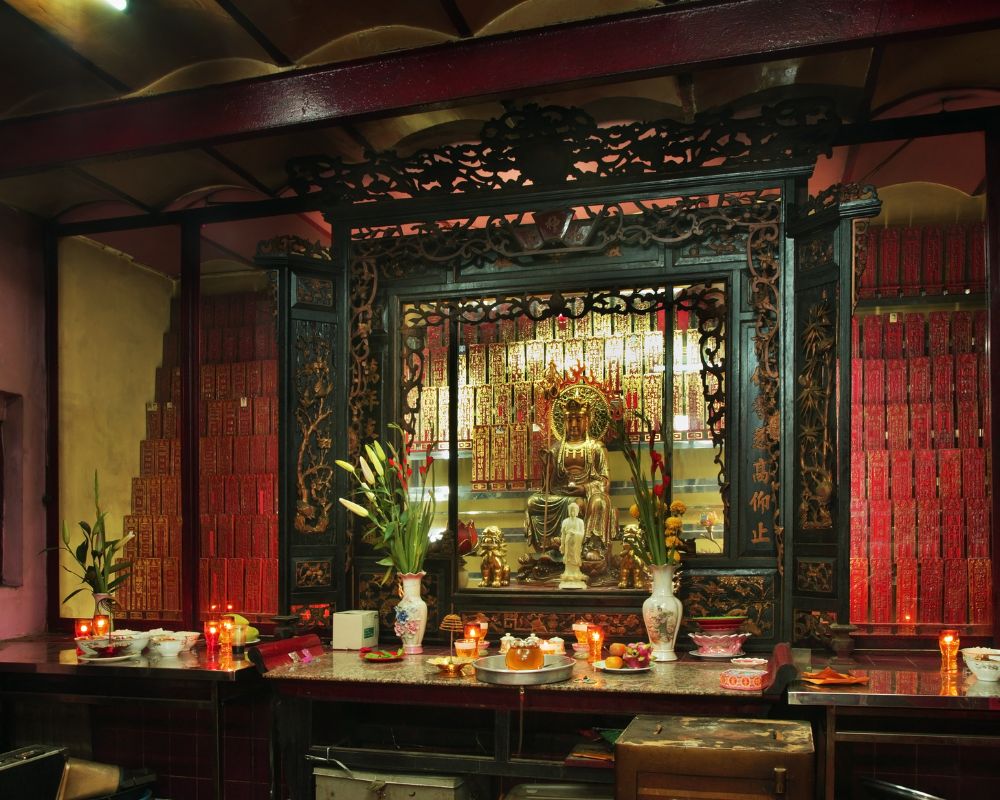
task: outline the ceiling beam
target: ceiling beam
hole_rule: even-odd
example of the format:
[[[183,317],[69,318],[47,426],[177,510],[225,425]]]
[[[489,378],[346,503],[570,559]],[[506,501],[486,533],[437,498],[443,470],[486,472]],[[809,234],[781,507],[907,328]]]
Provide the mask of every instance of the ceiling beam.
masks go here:
[[[540,89],[690,70],[692,66],[767,60],[789,55],[861,45],[933,33],[1000,27],[1000,5],[993,0],[941,3],[936,0],[814,0],[744,0],[733,2],[671,8],[512,35],[461,41],[367,60],[279,74],[187,91],[130,99],[0,122],[0,176],[20,174],[111,155],[160,152],[277,133],[301,126],[367,118],[492,97],[508,97]]]

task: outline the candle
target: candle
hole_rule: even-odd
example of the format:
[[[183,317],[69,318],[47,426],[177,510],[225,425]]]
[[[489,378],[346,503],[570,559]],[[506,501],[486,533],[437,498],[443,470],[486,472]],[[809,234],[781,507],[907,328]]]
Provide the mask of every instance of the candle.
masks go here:
[[[957,656],[960,645],[960,639],[958,631],[953,629],[945,629],[940,632],[938,640],[940,650],[942,658],[942,668],[950,670],[957,669]]]
[[[591,663],[601,660],[602,656],[604,635],[603,630],[598,626],[592,625],[588,627],[588,633],[589,655],[588,659]]]
[[[483,638],[483,633],[479,621],[475,621],[465,624],[465,638],[478,640],[478,639]]]
[[[106,615],[94,615],[92,622],[92,630],[95,636],[101,636],[110,634],[110,618]]]
[[[476,657],[478,650],[478,639],[474,638],[460,639],[455,641],[455,653],[457,657],[472,658]]]
[[[219,620],[207,620],[204,624],[204,632],[207,651],[212,655],[218,647],[221,629]]]
[[[92,627],[92,621],[89,619],[78,619],[75,623],[75,635],[77,638],[82,637],[86,637],[90,635]]]

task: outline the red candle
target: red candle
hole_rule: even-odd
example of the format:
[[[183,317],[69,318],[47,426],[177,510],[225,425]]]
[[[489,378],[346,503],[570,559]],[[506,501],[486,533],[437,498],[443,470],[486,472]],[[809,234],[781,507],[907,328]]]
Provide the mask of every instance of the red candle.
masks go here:
[[[89,619],[78,619],[75,623],[75,634],[76,638],[89,636],[92,628],[92,621]]]
[[[98,636],[102,636],[110,633],[110,618],[106,615],[94,615],[92,622],[92,630],[94,635]]]
[[[481,627],[478,621],[467,623],[465,627],[465,638],[479,640],[483,636]]]
[[[209,653],[213,653],[218,648],[221,626],[219,620],[209,620],[204,623],[204,632],[206,643],[206,647]]]

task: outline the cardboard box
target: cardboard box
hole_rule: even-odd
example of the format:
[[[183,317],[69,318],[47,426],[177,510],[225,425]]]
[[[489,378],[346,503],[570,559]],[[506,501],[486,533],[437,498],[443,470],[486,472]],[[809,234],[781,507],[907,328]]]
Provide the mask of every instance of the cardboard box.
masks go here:
[[[351,610],[333,613],[332,622],[332,635],[331,648],[336,649],[356,650],[364,647],[373,647],[377,645],[378,639],[378,619],[377,612],[373,610]]]
[[[315,799],[320,800],[370,800],[376,797],[380,800],[469,800],[469,790],[464,778],[432,775],[406,775],[317,767],[314,772],[316,786]]]

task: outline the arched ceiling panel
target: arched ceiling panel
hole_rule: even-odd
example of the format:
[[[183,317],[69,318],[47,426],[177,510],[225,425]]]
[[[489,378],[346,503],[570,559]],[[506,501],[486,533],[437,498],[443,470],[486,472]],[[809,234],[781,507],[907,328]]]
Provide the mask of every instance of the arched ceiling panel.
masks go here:
[[[246,58],[225,58],[201,62],[184,66],[133,92],[134,95],[153,94],[233,81],[278,73],[282,69],[269,62]]]
[[[161,155],[107,160],[90,163],[82,167],[86,173],[107,184],[112,185],[144,205],[156,209],[164,207],[180,196],[203,187],[223,185],[252,187],[239,175],[201,150],[190,150]]]
[[[223,57],[233,57],[269,60],[267,52],[214,0],[172,0],[132,2],[127,13],[116,12],[103,0],[8,0],[9,4],[20,13],[67,44],[86,59],[131,89],[146,85],[186,65]]]
[[[352,32],[327,43],[313,51],[302,56],[298,64],[306,66],[358,59],[399,50],[409,49],[437,44],[452,40],[456,37],[434,30],[421,27],[394,25],[385,25]]]
[[[455,0],[456,5],[476,36],[485,36],[610,15],[657,8],[662,4],[655,0]]]
[[[32,213],[42,218],[51,218],[59,215],[65,210],[96,201],[114,201],[122,199],[111,188],[102,186],[89,179],[87,175],[77,168],[71,167],[0,180],[0,203]]]
[[[894,43],[886,46],[879,71],[878,81],[871,103],[873,114],[903,98],[937,88],[947,90],[956,87],[1000,88],[1000,32],[993,30],[982,32],[939,38],[931,41],[924,40]]]
[[[415,146],[407,139],[427,129],[433,129],[446,124],[469,120],[475,120],[477,135],[473,138],[478,139],[478,130],[486,120],[503,115],[504,107],[499,103],[480,103],[401,116],[356,124],[357,129],[376,151],[396,149],[405,138],[411,151],[423,146],[453,143],[452,141],[439,141],[433,133],[424,138],[423,143]]]
[[[368,0],[364,2],[347,4],[328,0],[287,0],[277,3],[272,0],[234,0],[233,4],[272,42],[293,61],[300,64],[319,64],[320,53],[330,44],[353,34],[367,34],[383,27],[424,29],[427,37],[423,44],[458,37],[460,33],[449,18],[443,4],[437,1],[403,2],[396,0]],[[367,47],[379,39],[379,34],[370,34]],[[370,50],[365,56],[379,51]],[[364,49],[359,43],[358,50]]]

